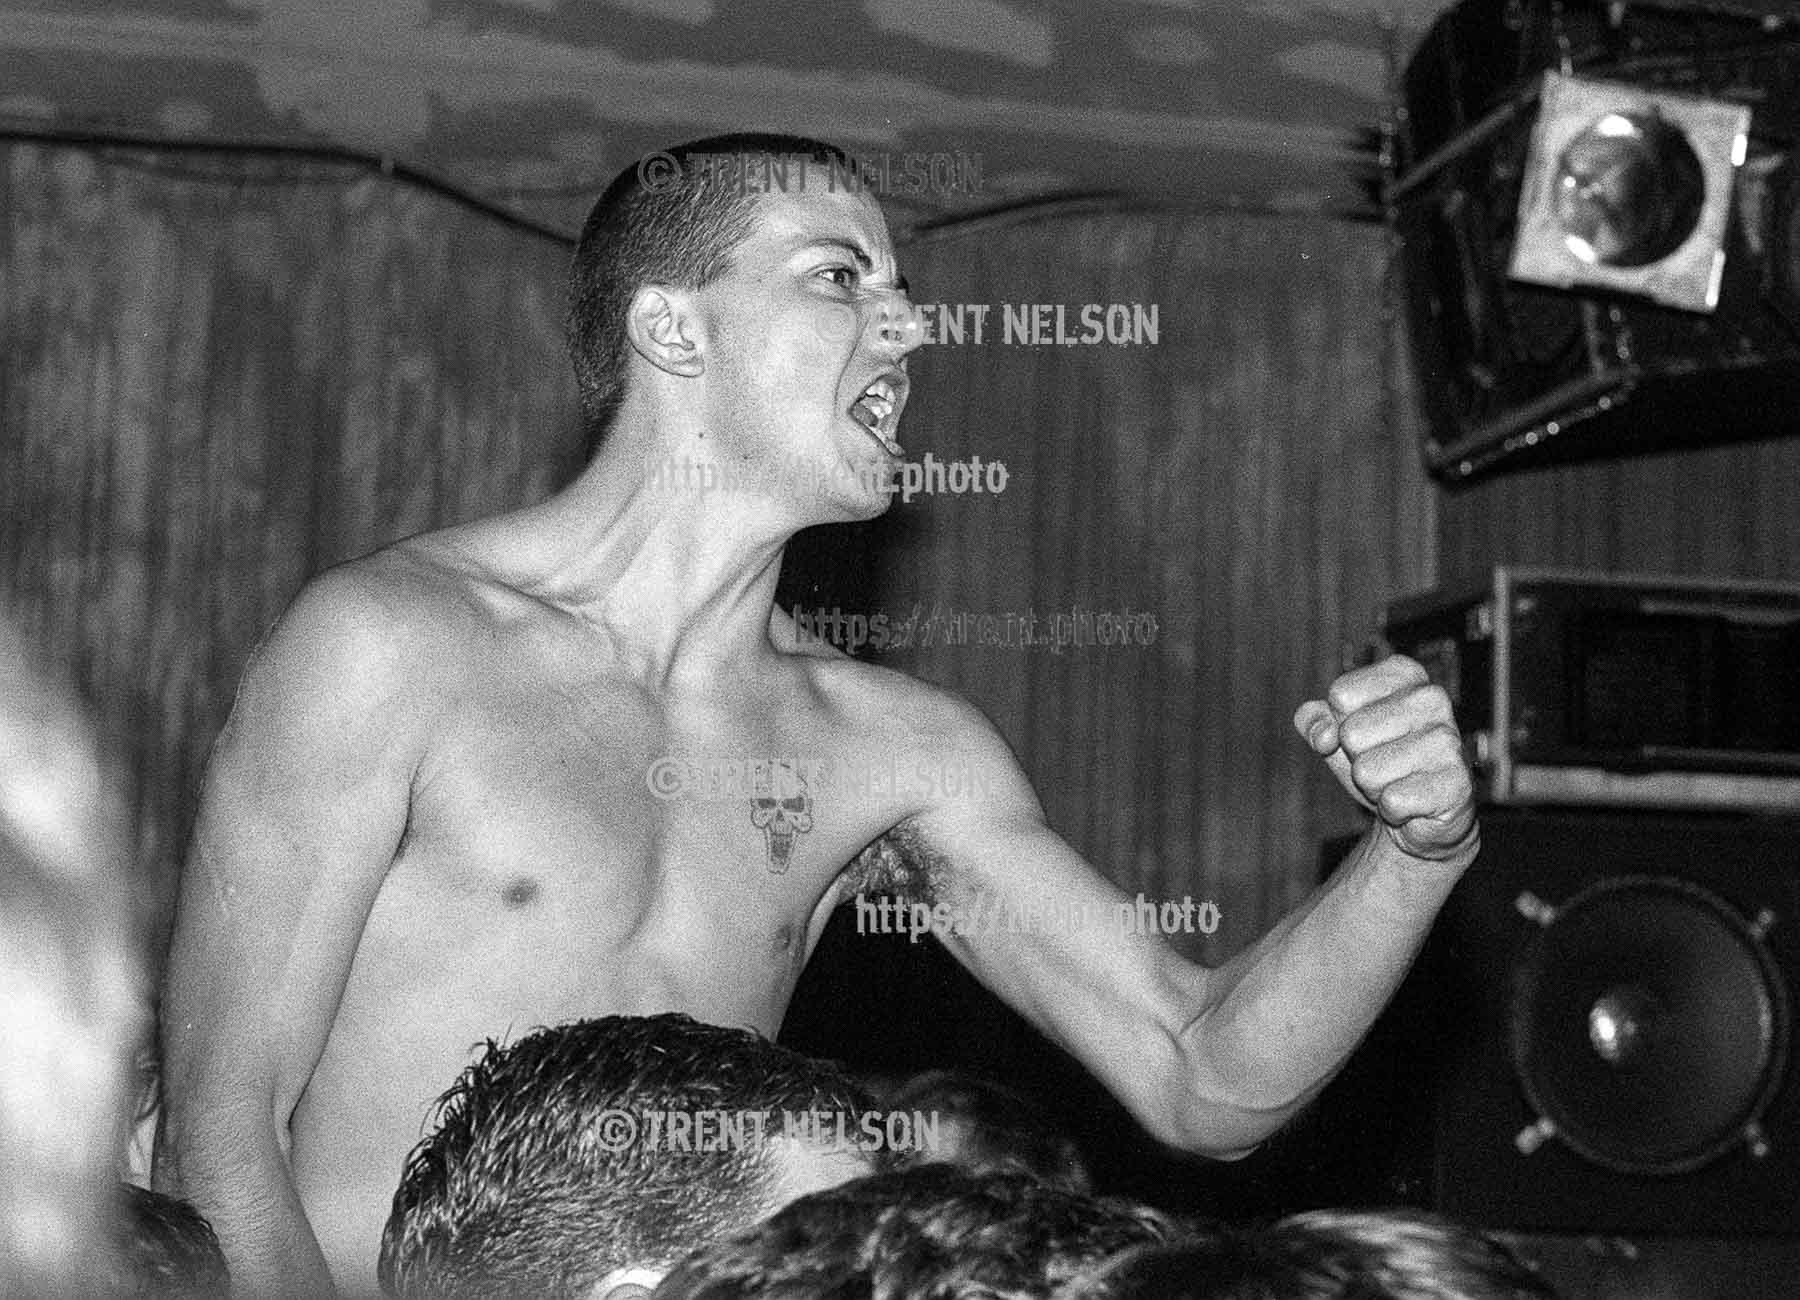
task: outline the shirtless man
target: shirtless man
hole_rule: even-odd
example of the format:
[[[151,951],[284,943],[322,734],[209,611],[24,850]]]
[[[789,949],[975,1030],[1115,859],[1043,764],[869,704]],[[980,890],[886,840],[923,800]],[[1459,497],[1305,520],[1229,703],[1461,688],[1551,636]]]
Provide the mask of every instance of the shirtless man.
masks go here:
[[[572,346],[589,416],[606,435],[579,479],[541,505],[408,540],[314,579],[256,652],[212,757],[181,896],[163,1009],[169,1107],[158,1179],[194,1200],[215,1224],[236,1278],[255,1294],[367,1290],[402,1163],[436,1097],[486,1039],[586,1017],[673,1011],[775,1035],[802,967],[833,909],[878,869],[902,872],[953,905],[980,896],[990,908],[1057,902],[1103,916],[1125,895],[1052,832],[1010,749],[978,711],[953,694],[803,641],[773,600],[785,543],[804,526],[875,517],[889,506],[907,354],[920,342],[879,205],[816,170],[764,196],[716,182],[652,192],[629,172],[601,198],[576,254]],[[1121,936],[1113,925],[947,936],[959,959],[1096,1073],[1161,1140],[1217,1157],[1246,1153],[1306,1103],[1347,1055],[1401,978],[1439,906],[1477,849],[1470,785],[1445,696],[1398,658],[1347,675],[1294,715],[1299,731],[1378,820],[1347,868],[1248,951],[1216,970],[1188,963],[1155,936]],[[892,759],[899,773],[952,764],[981,778],[957,798],[931,788],[818,788],[781,838],[743,796],[660,799],[650,786],[665,759],[804,756],[795,778]],[[687,491],[646,474],[647,464],[702,465],[734,491]],[[689,146],[699,153],[824,151],[793,139],[748,138]]]

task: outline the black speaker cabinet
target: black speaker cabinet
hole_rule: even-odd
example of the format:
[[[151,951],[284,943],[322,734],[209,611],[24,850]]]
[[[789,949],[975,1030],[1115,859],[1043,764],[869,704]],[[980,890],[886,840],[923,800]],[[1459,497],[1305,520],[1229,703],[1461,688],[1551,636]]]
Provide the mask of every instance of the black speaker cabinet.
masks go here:
[[[1339,1200],[1419,1204],[1489,1228],[1553,1233],[1800,1237],[1800,1090],[1792,1063],[1793,991],[1800,969],[1800,820],[1729,816],[1488,809],[1482,814],[1483,850],[1448,902],[1414,970],[1346,1070],[1321,1100],[1319,1127],[1356,1134],[1361,1185],[1331,1189]]]
[[[1429,429],[1424,459],[1434,473],[1452,484],[1495,469],[1800,432],[1800,12],[1790,4],[1766,13],[1744,3],[1600,3],[1596,0],[1467,0],[1440,18],[1408,65],[1404,88],[1406,112],[1389,204],[1400,245],[1409,330]],[[1679,310],[1629,295],[1544,288],[1507,278],[1541,77],[1565,58],[1580,77],[1747,105],[1753,111],[1746,159],[1736,168],[1718,304],[1711,312]]]

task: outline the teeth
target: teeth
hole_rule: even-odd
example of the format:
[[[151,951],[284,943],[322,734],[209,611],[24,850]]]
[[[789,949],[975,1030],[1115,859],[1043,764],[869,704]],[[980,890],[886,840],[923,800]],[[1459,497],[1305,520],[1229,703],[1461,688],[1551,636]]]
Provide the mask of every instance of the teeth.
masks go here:
[[[892,435],[891,428],[899,408],[898,394],[891,381],[881,378],[870,384],[852,406],[850,414],[881,442],[894,456],[902,455],[902,449]]]

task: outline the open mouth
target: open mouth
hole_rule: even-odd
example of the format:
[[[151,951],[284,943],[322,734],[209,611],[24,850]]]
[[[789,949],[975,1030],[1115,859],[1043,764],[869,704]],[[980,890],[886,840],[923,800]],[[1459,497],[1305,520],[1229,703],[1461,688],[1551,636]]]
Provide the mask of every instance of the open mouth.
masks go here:
[[[891,372],[878,377],[865,388],[849,409],[849,414],[883,445],[892,456],[901,457],[903,450],[894,436],[905,398],[906,389],[904,377]]]

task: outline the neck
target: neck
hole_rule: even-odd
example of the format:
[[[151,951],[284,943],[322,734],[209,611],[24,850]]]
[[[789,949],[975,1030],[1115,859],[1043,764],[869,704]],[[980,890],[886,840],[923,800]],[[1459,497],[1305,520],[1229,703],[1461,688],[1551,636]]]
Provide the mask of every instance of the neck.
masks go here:
[[[645,677],[664,683],[680,678],[705,679],[769,652],[770,622],[785,544],[804,522],[784,517],[775,498],[748,491],[700,490],[698,474],[683,481],[680,466],[707,464],[704,439],[655,440],[613,433],[574,483],[552,498],[513,517],[523,525],[508,556],[508,579],[521,589],[601,629]],[[676,467],[675,475],[654,473],[658,465]]]

